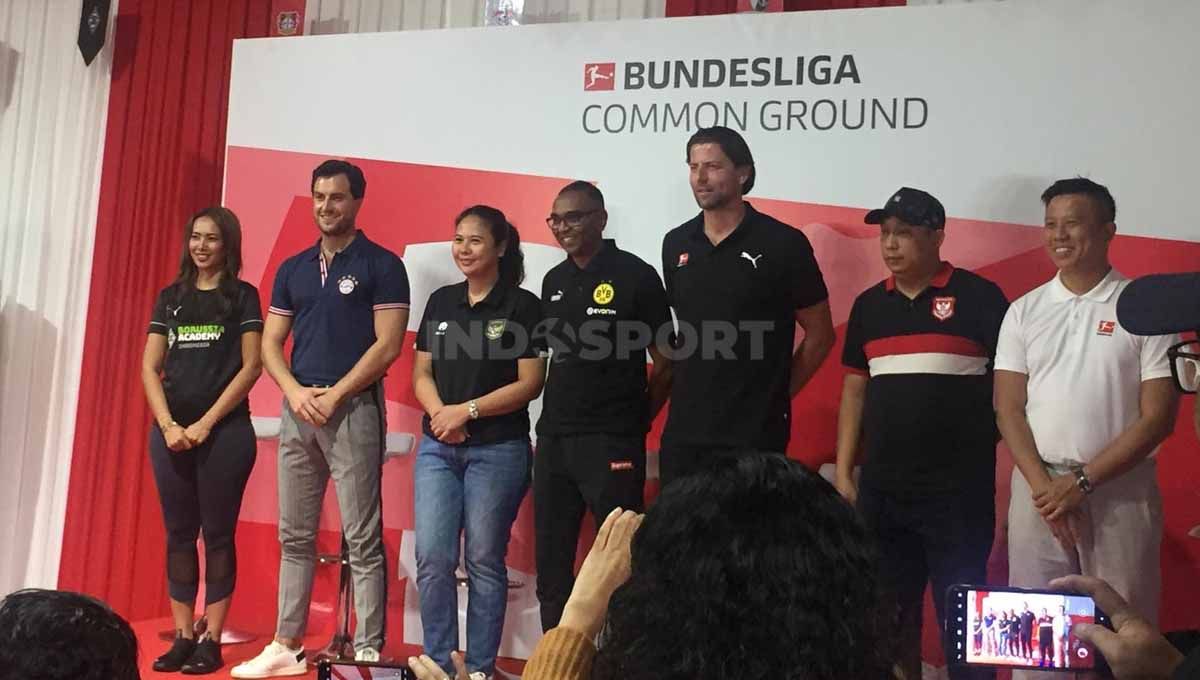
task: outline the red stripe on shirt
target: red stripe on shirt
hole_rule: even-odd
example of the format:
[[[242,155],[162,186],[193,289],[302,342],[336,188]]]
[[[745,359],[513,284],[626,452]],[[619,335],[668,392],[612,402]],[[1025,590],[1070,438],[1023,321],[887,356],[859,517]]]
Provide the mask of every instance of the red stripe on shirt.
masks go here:
[[[877,339],[867,342],[863,349],[868,359],[894,355],[924,353],[935,353],[954,354],[973,357],[988,357],[986,349],[976,341],[964,337],[945,334],[912,334]]]

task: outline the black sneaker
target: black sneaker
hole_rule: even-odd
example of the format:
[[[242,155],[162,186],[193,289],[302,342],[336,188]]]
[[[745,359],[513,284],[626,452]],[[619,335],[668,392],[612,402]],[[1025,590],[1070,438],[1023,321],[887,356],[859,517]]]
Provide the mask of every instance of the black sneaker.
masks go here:
[[[164,654],[155,660],[152,667],[155,672],[175,672],[180,670],[193,653],[197,645],[194,640],[185,638],[177,634],[171,648]]]
[[[195,646],[194,650],[181,669],[183,674],[192,675],[197,675],[213,673],[224,665],[220,650],[220,645],[206,634]]]

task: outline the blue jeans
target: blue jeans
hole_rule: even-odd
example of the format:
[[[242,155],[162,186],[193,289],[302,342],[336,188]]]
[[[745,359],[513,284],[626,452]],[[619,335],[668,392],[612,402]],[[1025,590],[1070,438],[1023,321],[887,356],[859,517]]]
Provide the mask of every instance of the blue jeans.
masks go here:
[[[459,562],[459,533],[464,532],[468,589],[466,664],[469,672],[493,673],[506,611],[508,579],[505,559],[513,523],[530,481],[532,454],[528,439],[469,446],[446,445],[423,435],[414,467],[414,490],[417,574],[425,652],[452,677],[456,675],[449,655],[458,644],[458,603],[455,571]]]

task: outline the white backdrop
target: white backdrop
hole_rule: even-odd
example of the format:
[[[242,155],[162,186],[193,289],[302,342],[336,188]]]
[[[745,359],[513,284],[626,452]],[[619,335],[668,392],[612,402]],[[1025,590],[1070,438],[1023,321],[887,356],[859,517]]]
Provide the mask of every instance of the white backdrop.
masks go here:
[[[1190,127],[1200,111],[1200,94],[1192,84],[1200,64],[1190,33],[1200,22],[1200,4],[1183,0],[1142,3],[1074,0],[1050,3],[1014,2],[611,23],[528,26],[518,30],[427,31],[236,43],[228,144],[554,176],[586,176],[599,182],[612,201],[614,233],[654,263],[661,231],[693,211],[682,166],[687,131],[586,134],[580,122],[586,105],[749,101],[752,120],[763,101],[916,97],[928,100],[929,122],[916,130],[747,131],[760,171],[754,195],[846,206],[872,206],[900,183],[928,187],[944,201],[949,215],[1036,225],[1042,219],[1036,193],[1054,178],[1082,174],[1098,177],[1118,191],[1124,233],[1187,239],[1194,231],[1167,197],[1191,193],[1200,138]],[[587,92],[581,86],[585,63],[768,56],[786,57],[853,54],[862,84]],[[357,121],[352,127],[323,127],[318,117],[293,114],[308,107],[308,94],[287,80],[260,77],[286,65],[297,72],[342,64],[348,73],[340,88]]]
[[[70,465],[91,268],[92,250],[111,69],[112,33],[117,1],[112,3],[107,43],[90,67],[85,66],[76,46],[81,0],[5,0],[0,3],[0,203],[0,477],[5,485],[0,502],[0,595],[21,586],[56,586]]]

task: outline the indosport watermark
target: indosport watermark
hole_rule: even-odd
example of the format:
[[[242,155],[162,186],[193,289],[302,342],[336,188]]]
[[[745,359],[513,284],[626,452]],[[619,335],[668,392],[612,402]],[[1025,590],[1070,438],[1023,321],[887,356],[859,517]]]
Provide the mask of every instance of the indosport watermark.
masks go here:
[[[665,323],[658,327],[639,321],[594,319],[573,326],[558,319],[546,319],[530,330],[512,320],[476,320],[465,324],[444,321],[423,329],[435,360],[486,359],[509,360],[535,355],[548,356],[555,362],[573,359],[592,361],[625,360],[644,357],[648,347],[657,347],[673,362],[698,357],[703,360],[760,360],[766,358],[767,339],[775,332],[776,322],[767,320],[745,320],[734,323],[715,319],[695,324],[685,322]]]

